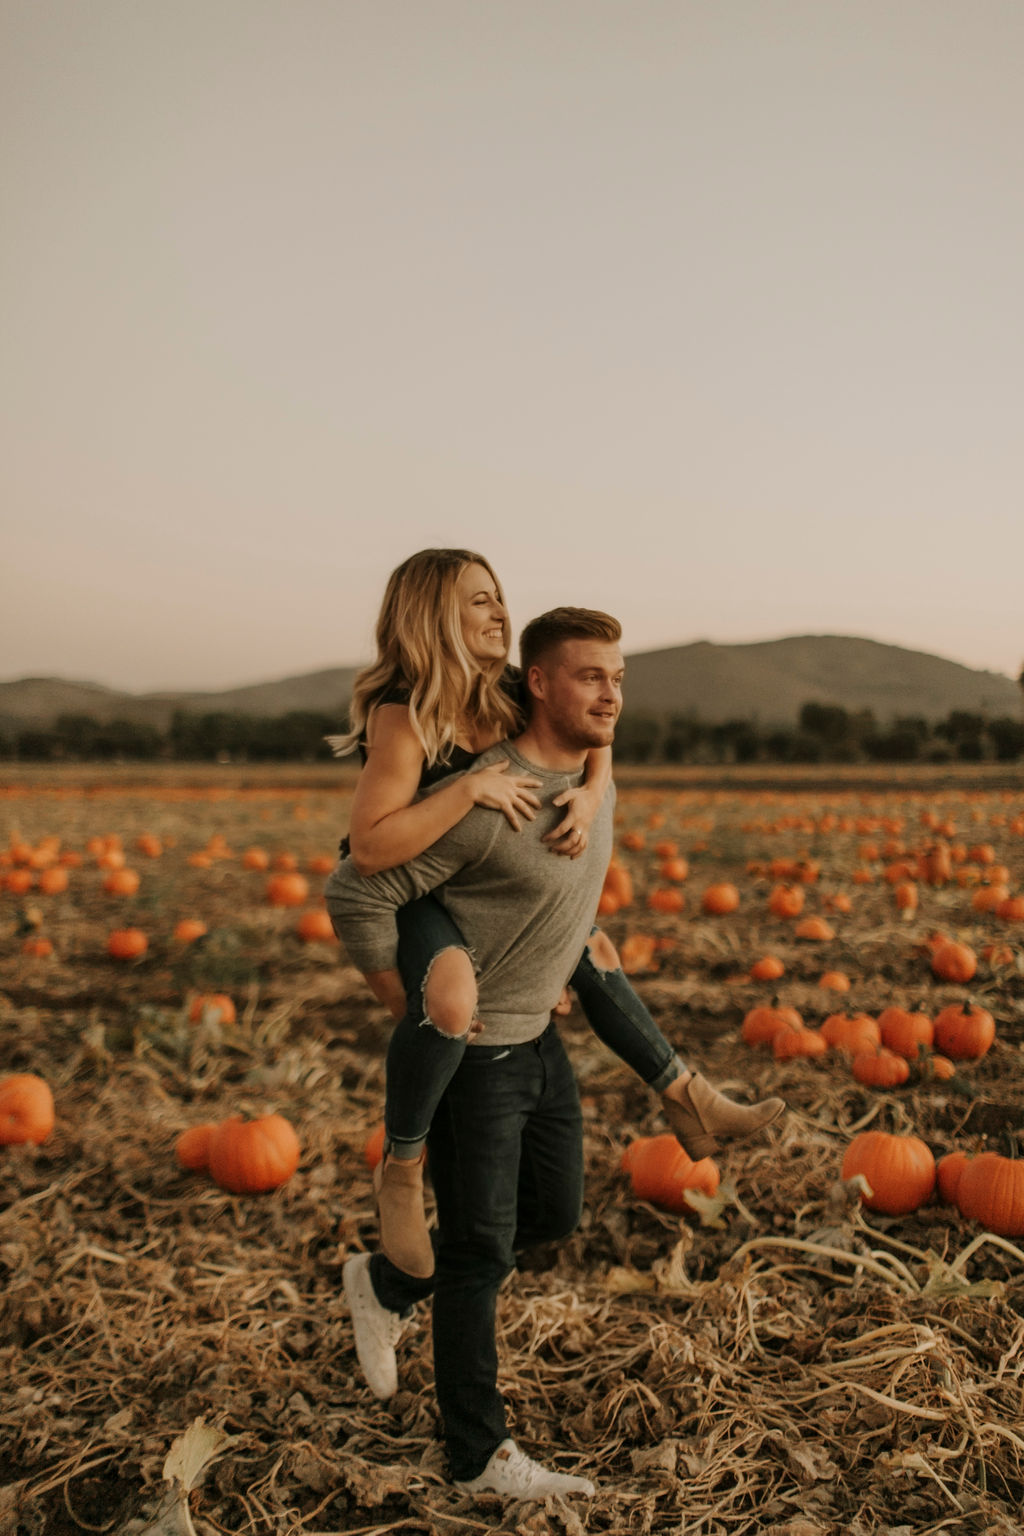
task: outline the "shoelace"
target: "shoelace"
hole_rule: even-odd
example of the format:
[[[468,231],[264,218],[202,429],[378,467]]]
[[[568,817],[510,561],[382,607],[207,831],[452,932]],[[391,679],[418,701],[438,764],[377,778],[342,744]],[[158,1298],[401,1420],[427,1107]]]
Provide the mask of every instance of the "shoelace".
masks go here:
[[[387,1343],[392,1346],[398,1343],[404,1330],[405,1322],[398,1314],[388,1313],[385,1319],[381,1319],[381,1330],[385,1334]]]
[[[509,1455],[505,1464],[505,1475],[503,1479],[511,1487],[518,1491],[529,1492],[534,1488],[538,1480],[548,1477],[547,1470],[527,1456],[520,1448],[516,1447]]]

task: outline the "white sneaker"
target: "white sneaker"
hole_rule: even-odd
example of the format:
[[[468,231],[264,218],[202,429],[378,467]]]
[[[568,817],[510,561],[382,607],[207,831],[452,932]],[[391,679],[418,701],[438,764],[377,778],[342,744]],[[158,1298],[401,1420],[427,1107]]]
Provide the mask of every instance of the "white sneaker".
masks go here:
[[[375,1396],[384,1401],[397,1391],[397,1367],[395,1347],[403,1331],[404,1323],[400,1315],[383,1307],[374,1293],[369,1270],[371,1255],[359,1254],[347,1260],[343,1267],[343,1284],[351,1315],[356,1353],[365,1379]]]
[[[495,1451],[482,1472],[475,1479],[456,1483],[457,1487],[468,1493],[492,1492],[522,1500],[540,1499],[550,1495],[580,1494],[588,1498],[597,1492],[594,1483],[585,1478],[549,1470],[526,1455],[512,1439],[506,1439]]]

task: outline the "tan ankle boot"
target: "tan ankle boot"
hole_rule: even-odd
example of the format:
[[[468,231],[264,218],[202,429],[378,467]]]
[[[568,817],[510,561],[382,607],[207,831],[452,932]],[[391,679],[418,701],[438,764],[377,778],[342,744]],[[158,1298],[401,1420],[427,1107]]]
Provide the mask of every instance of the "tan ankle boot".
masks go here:
[[[696,1160],[720,1152],[724,1143],[745,1138],[763,1129],[781,1115],[786,1106],[782,1098],[771,1098],[750,1106],[735,1103],[713,1088],[701,1074],[695,1072],[682,1089],[680,1100],[662,1096],[663,1111],[675,1136],[689,1156]]]
[[[417,1278],[428,1278],[434,1273],[434,1255],[424,1207],[423,1180],[425,1151],[416,1159],[401,1159],[388,1154],[383,1157],[374,1170],[373,1182],[379,1219],[381,1248],[387,1258],[405,1273]]]

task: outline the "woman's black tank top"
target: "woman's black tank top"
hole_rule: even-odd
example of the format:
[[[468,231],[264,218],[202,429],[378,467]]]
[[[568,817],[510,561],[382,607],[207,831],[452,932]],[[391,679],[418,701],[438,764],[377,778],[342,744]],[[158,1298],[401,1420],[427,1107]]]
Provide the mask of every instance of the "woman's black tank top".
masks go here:
[[[420,792],[454,773],[467,771],[480,755],[456,744],[451,747],[448,757],[430,764],[424,763],[419,783]],[[501,680],[502,689],[520,709],[525,710],[525,690],[520,669],[511,665],[506,667]],[[406,685],[395,685],[376,700],[376,704],[397,704],[408,705],[412,691]],[[349,838],[345,835],[339,844],[339,853],[342,858],[350,856]],[[365,741],[359,741],[358,746],[362,762],[366,762],[367,752]]]

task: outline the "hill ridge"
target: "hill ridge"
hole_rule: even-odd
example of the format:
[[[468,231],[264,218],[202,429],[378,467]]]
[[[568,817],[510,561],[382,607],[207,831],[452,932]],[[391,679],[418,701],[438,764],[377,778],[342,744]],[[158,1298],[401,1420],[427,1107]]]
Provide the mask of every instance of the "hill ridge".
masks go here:
[[[792,723],[805,703],[834,704],[853,711],[870,709],[881,724],[898,717],[919,716],[930,722],[943,719],[954,709],[994,716],[1020,714],[1023,699],[1017,683],[1008,676],[885,642],[854,636],[809,633],[770,640],[722,644],[702,639],[677,646],[627,653],[626,707],[629,712],[689,714],[709,723],[745,718],[762,723]],[[166,729],[175,710],[274,716],[304,710],[335,716],[342,725],[357,666],[338,666],[220,690],[163,690],[137,693],[55,677],[27,677],[0,683],[0,731],[49,728],[60,714],[89,714],[105,722],[118,717]]]

